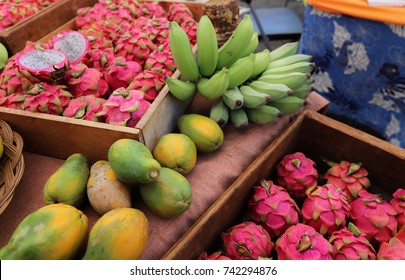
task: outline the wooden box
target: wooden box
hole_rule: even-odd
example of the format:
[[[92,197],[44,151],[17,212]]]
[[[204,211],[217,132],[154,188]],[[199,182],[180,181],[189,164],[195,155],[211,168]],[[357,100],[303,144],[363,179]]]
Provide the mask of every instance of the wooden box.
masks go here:
[[[169,91],[167,85],[165,85],[146,113],[134,128],[125,127],[103,123],[68,118],[41,113],[34,113],[16,109],[0,107],[0,118],[9,123],[11,127],[23,137],[25,141],[25,150],[34,153],[62,159],[66,158],[73,153],[79,152],[87,155],[90,161],[94,161],[106,158],[109,146],[115,141],[121,138],[131,138],[139,140],[150,148],[154,146],[159,137],[172,131],[175,127],[178,118],[184,113],[189,101],[181,101],[173,97]],[[64,23],[64,24],[43,36],[39,41],[46,42],[53,36],[62,31],[76,29],[75,18]],[[185,3],[190,9],[197,21],[202,16],[203,12],[203,7],[201,3]],[[159,3],[167,10],[173,2],[167,2],[163,1]],[[181,74],[177,70],[172,77],[177,77]]]
[[[316,162],[320,172],[325,171],[327,167],[323,160],[339,161],[343,159],[354,162],[363,162],[363,167],[368,170],[371,183],[371,192],[379,193],[388,198],[396,188],[404,188],[405,184],[403,172],[405,168],[405,150],[368,134],[348,126],[314,111],[307,110],[270,144],[263,152],[220,197],[198,220],[174,246],[164,255],[162,259],[196,259],[202,251],[213,252],[219,244],[220,234],[228,228],[240,222],[247,209],[247,203],[253,186],[257,184],[263,179],[274,178],[275,166],[286,153],[301,151]]]

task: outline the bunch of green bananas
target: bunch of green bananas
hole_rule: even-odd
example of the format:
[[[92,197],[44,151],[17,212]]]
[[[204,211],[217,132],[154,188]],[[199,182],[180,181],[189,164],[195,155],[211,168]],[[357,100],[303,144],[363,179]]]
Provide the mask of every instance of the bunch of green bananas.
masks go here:
[[[170,23],[169,43],[175,63],[181,74],[179,80],[168,76],[165,80],[171,93],[180,100],[187,100],[193,97],[197,92],[205,98],[214,102],[210,111],[210,117],[222,127],[230,121],[235,127],[244,127],[250,123],[263,124],[269,123],[282,115],[294,113],[304,106],[305,100],[312,90],[313,79],[310,74],[314,66],[311,56],[297,53],[298,42],[287,43],[271,51],[267,49],[256,53],[259,42],[258,34],[254,31],[252,21],[249,15],[245,16],[226,43],[218,49],[217,39],[215,29],[207,15],[201,17],[197,29],[197,55],[194,54],[186,33],[176,22]]]

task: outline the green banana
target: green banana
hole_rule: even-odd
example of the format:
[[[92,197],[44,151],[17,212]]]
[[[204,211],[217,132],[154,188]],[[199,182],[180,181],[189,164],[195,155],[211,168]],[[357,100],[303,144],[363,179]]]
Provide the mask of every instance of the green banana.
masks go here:
[[[255,55],[256,54],[252,53],[250,55],[240,58],[229,67],[229,82],[228,89],[231,89],[236,87],[242,84],[247,80],[249,79],[251,75],[254,68],[255,59]]]
[[[307,62],[311,62],[313,58],[311,55],[301,54],[294,54],[274,61],[270,60],[266,70],[268,70],[274,68],[280,67],[288,65],[295,63],[306,61]]]
[[[261,125],[264,125],[270,123],[275,120],[281,117],[283,115],[282,114],[277,108],[266,105],[262,105],[262,106],[252,109],[246,109],[246,113],[250,122]]]
[[[264,93],[270,96],[271,100],[276,100],[293,94],[293,92],[289,87],[284,84],[273,84],[257,80],[247,84],[252,88],[256,90],[256,91]]]
[[[314,80],[314,79],[312,76],[310,77],[306,80],[302,82],[302,83],[295,86],[291,88],[294,91],[299,88],[303,86],[313,86]]]
[[[297,42],[292,42],[290,43],[286,43],[282,45],[270,52],[270,61],[273,61],[286,57],[296,54],[298,49],[299,43]]]
[[[169,24],[169,45],[172,53],[173,59],[175,63],[177,68],[180,72],[187,80],[194,81],[198,79],[200,74],[197,62],[194,54],[188,37],[186,33],[180,26],[177,22],[171,21]]]
[[[197,83],[197,88],[199,93],[205,98],[209,100],[216,100],[216,99],[221,97],[228,87],[229,81],[229,69],[225,67],[219,71],[215,73],[209,78],[201,78]]]
[[[312,76],[308,73],[294,72],[290,73],[284,74],[275,74],[261,75],[257,81],[261,81],[269,83],[279,84],[283,84],[290,88],[293,88],[299,85],[308,80]]]
[[[276,108],[285,115],[294,113],[299,111],[305,104],[305,100],[295,96],[288,96],[281,99],[274,101],[268,103],[268,105]]]
[[[240,91],[241,90],[237,87],[236,87],[232,89],[227,89],[224,93],[222,97],[224,104],[230,108],[232,110],[240,108],[244,105],[244,97]]]
[[[265,104],[271,101],[271,96],[267,94],[259,92],[249,86],[242,86],[241,88],[240,86],[240,91],[243,96],[244,100],[244,105],[242,105],[246,108],[256,108]]]
[[[173,78],[169,76],[165,76],[164,80],[165,82],[168,86],[169,90],[174,97],[180,100],[184,101],[192,98],[196,92],[197,88],[195,83],[190,81],[183,81],[179,79]]]
[[[298,97],[302,99],[306,99],[309,95],[314,89],[312,85],[303,85],[294,90],[292,95]]]
[[[236,28],[233,33],[227,41],[219,48],[218,53],[218,58],[217,69],[221,69],[224,67],[228,67],[234,63],[238,59],[242,56],[252,37],[254,30],[253,23],[250,15],[245,15]]]
[[[257,76],[264,72],[267,68],[268,65],[270,61],[270,55],[269,57],[270,52],[268,49],[264,49],[263,51],[256,53],[255,54],[255,58],[253,70],[251,75],[250,78],[256,77]]]
[[[197,51],[197,59],[199,70],[201,75],[206,77],[210,77],[213,73],[215,71],[218,59],[218,48],[217,37],[215,29],[210,19],[207,15],[203,15],[200,19],[198,24],[196,33]]]
[[[247,115],[247,114],[243,108],[238,108],[240,109],[230,110],[230,120],[233,125],[237,128],[247,127],[249,123],[249,121]]]
[[[265,70],[262,74],[262,75],[273,74],[285,74],[293,72],[298,72],[309,73],[314,69],[315,65],[313,62],[303,61],[279,67],[272,68]],[[267,64],[266,67],[267,69]]]
[[[259,37],[258,32],[253,32],[252,37],[250,41],[247,46],[243,52],[241,56],[243,56],[241,57],[247,56],[252,53],[254,53],[257,48],[259,44]]]
[[[221,128],[225,126],[228,123],[229,119],[229,110],[230,110],[225,104],[221,98],[220,98],[211,106],[210,111],[210,118],[216,122],[218,123],[218,124]]]

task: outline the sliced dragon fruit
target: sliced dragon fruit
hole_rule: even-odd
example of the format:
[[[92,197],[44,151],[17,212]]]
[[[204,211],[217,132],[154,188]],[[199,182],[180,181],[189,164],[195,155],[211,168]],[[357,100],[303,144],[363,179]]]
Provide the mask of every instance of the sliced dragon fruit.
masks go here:
[[[52,40],[53,49],[60,51],[66,54],[70,63],[73,64],[78,63],[86,54],[89,48],[89,41],[85,35],[77,31],[65,31],[67,32],[62,32],[56,35]]]
[[[34,76],[41,80],[50,81],[56,83],[61,80],[65,78],[67,68],[69,64],[68,57],[62,52],[55,50],[31,50],[23,52],[16,54],[16,62],[19,67],[26,70]]]

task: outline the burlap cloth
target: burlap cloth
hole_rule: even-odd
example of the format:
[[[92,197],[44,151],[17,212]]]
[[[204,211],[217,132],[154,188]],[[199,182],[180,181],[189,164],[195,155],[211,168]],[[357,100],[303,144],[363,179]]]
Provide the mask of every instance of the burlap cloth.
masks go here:
[[[149,211],[135,192],[133,203],[133,207],[143,210],[149,221],[149,238],[147,247],[143,254],[141,259],[160,259],[175,243],[212,204],[236,179],[250,164],[294,118],[293,116],[285,116],[272,123],[264,126],[252,125],[245,129],[237,129],[228,124],[224,129],[225,139],[223,146],[217,152],[206,154],[198,154],[197,164],[191,173],[187,175],[192,187],[193,195],[193,200],[189,209],[179,217],[172,219],[161,219]],[[63,164],[63,160],[26,152],[24,152],[26,165],[24,174],[11,202],[7,208],[0,216],[0,248],[7,243],[16,227],[26,215],[45,205],[43,199],[43,187],[46,181],[57,168]],[[312,93],[308,99],[308,103],[306,107],[318,111],[325,110],[328,104],[326,100],[316,93]],[[87,201],[81,209],[89,219],[89,230],[100,216],[92,209]],[[187,112],[206,113],[206,107],[202,106],[201,100],[193,100]]]

